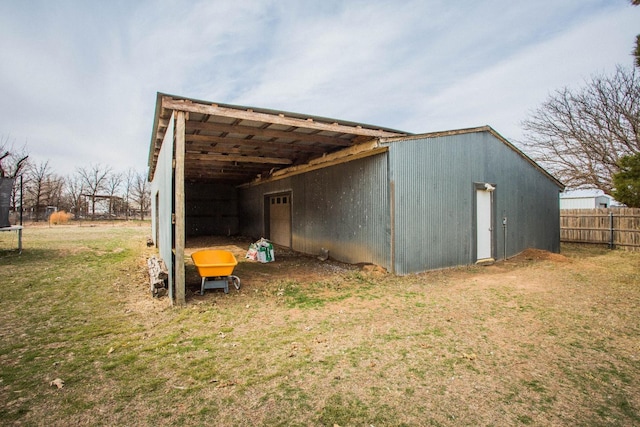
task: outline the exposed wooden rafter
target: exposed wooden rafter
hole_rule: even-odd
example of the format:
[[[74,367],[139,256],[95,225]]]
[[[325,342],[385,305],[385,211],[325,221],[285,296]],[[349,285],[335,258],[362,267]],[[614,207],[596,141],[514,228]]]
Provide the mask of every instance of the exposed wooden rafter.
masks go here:
[[[326,147],[307,144],[259,140],[254,138],[250,139],[227,137],[219,137],[204,135],[186,135],[187,149],[195,150],[202,150],[212,152],[234,152],[234,150],[262,150],[272,152],[300,151],[321,154],[326,152]]]
[[[255,163],[259,164],[280,165],[288,165],[293,164],[291,160],[283,158],[254,156],[236,155],[228,154],[208,153],[206,154],[189,154],[189,157],[194,160],[205,161],[209,160],[221,162]]]
[[[350,138],[333,137],[315,134],[293,131],[276,130],[272,129],[237,125],[229,125],[217,123],[194,123],[189,124],[187,128],[188,132],[196,130],[211,132],[218,132],[227,134],[231,133],[264,137],[269,138],[281,138],[292,142],[299,141],[310,142],[340,146],[350,146]]]
[[[158,93],[149,159],[149,177],[153,177],[161,148],[173,114],[178,111],[184,112],[184,169],[185,179],[196,180],[220,180],[238,185],[251,182],[260,176],[262,180],[284,175],[284,170],[288,174],[306,170],[305,166],[317,168],[365,155],[362,148],[381,138],[395,137],[407,134],[396,130],[379,128],[362,124],[270,110],[215,104]],[[375,151],[381,148],[368,147]],[[358,146],[355,153],[352,146]]]
[[[364,128],[360,125],[350,126],[345,125],[335,122],[331,123],[319,122],[310,117],[305,119],[290,117],[280,114],[276,115],[254,111],[250,109],[246,110],[224,107],[214,104],[209,105],[198,103],[185,99],[175,99],[169,96],[162,97],[162,104],[163,108],[205,114],[251,121],[268,123],[282,125],[340,133],[380,137],[391,136],[397,136],[399,133],[389,132],[379,129]]]
[[[286,168],[276,171],[271,175],[267,177],[259,177],[252,182],[242,186],[249,186],[284,178],[339,164],[382,153],[388,151],[388,147],[379,145],[378,140],[373,140],[368,142],[357,145],[313,160],[305,164]]]

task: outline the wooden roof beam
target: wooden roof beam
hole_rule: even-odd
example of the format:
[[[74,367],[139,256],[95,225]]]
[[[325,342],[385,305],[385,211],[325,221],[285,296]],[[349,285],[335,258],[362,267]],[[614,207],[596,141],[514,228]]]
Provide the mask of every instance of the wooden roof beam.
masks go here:
[[[377,129],[364,128],[358,125],[354,126],[336,123],[332,123],[318,122],[311,118],[305,119],[290,117],[285,116],[281,114],[272,114],[219,106],[215,104],[210,105],[198,103],[189,100],[175,99],[169,96],[162,96],[162,105],[163,108],[231,118],[305,128],[348,134],[363,135],[375,137],[398,136],[403,134],[400,133]]]
[[[224,171],[245,174],[254,175],[265,169],[265,165],[260,165],[245,163],[233,164],[235,163],[213,162],[200,162],[196,163],[190,162],[185,163],[187,171],[208,172],[212,172],[224,170]]]
[[[236,150],[242,150],[242,148],[235,148],[236,145],[241,145],[241,147],[248,147],[243,151],[262,151],[267,150],[272,151],[299,152],[321,154],[328,150],[320,146],[298,144],[271,142],[256,140],[241,140],[217,137],[219,139],[198,141],[190,139],[188,135],[186,138],[187,144],[187,150],[197,151],[226,152]],[[239,141],[245,141],[245,144],[239,144]]]
[[[185,181],[209,182],[222,183],[228,183],[231,185],[238,185],[243,183],[252,177],[243,176],[239,176],[224,174],[208,175],[210,174],[185,174]]]
[[[192,156],[209,155],[229,155],[250,156],[262,158],[292,158],[300,155],[304,153],[293,151],[279,151],[275,152],[271,150],[262,150],[238,148],[222,148],[214,147],[194,148],[188,147],[186,151],[187,154]]]
[[[211,154],[213,153],[205,154],[196,154],[190,153],[188,156],[190,161],[194,160],[203,161],[211,160],[212,161],[228,162],[249,163],[265,164],[286,165],[292,165],[292,160],[284,158],[253,156],[237,155]]]
[[[305,164],[297,165],[274,171],[269,177],[265,178],[260,177],[251,182],[246,183],[241,185],[241,187],[246,187],[287,177],[304,173],[323,168],[375,155],[388,151],[388,147],[379,145],[377,139],[364,143],[314,159]]]
[[[228,169],[223,167],[217,167],[219,168],[194,169],[196,168],[189,169],[185,172],[192,176],[197,175],[201,176],[208,175],[222,175],[233,176],[239,178],[248,177],[254,177],[262,170],[249,171]]]
[[[198,130],[213,132],[219,132],[225,135],[230,132],[245,135],[250,135],[259,136],[267,138],[282,138],[291,139],[294,141],[301,141],[319,143],[328,145],[343,146],[349,146],[352,144],[351,139],[334,137],[298,132],[280,130],[266,129],[255,127],[214,123],[187,122],[187,132]]]

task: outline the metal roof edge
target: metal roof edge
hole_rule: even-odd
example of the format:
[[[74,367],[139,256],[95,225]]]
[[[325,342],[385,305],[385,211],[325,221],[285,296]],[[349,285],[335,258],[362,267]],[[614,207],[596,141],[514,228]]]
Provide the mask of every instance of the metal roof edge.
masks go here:
[[[161,107],[161,99],[165,94],[157,91],[156,98],[156,103],[154,117],[152,127],[151,138],[149,146],[148,167],[148,176],[147,178],[150,183],[153,179],[155,174],[155,167],[152,167],[155,141]]]
[[[485,132],[490,134],[500,141],[545,175],[550,180],[559,187],[560,191],[565,190],[565,185],[547,171],[541,166],[490,126],[488,125],[475,127],[433,132],[418,134],[412,134],[407,136],[387,137],[378,138],[381,143],[390,143],[402,141],[443,137],[457,135],[472,133],[480,133]]]
[[[488,125],[485,126],[487,132],[488,132],[501,141],[510,148],[540,171],[546,176],[555,184],[559,187],[560,191],[564,191],[566,187],[565,185],[521,150],[510,142],[494,129]]]
[[[369,124],[327,117],[281,110],[233,104],[228,104],[219,102],[209,101],[181,96],[158,92],[158,102],[164,96],[170,97],[176,100],[182,100],[205,105],[217,105],[226,108],[246,111],[247,110],[276,116],[281,115],[288,117],[300,119],[304,120],[309,119],[323,123],[335,123],[355,127],[359,126],[363,128],[374,130],[380,130],[395,133],[402,135],[410,135],[410,133],[405,131]]]
[[[380,138],[380,142],[383,143],[400,141],[421,139],[432,138],[470,133],[475,133],[485,131],[489,131],[491,128],[488,126],[482,126],[480,127],[466,128],[442,131],[431,132],[416,134],[409,134],[405,136],[384,137]]]

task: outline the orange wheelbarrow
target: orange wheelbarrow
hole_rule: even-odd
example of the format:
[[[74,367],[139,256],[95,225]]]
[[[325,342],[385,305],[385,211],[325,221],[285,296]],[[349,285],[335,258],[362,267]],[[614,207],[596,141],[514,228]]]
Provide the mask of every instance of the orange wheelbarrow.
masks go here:
[[[240,279],[236,276],[232,274],[234,269],[237,264],[237,260],[230,251],[222,250],[201,250],[192,253],[191,257],[198,272],[202,279],[201,286],[201,295],[204,295],[205,289],[224,289],[224,293],[228,293],[230,284],[234,285],[236,289],[240,289]]]

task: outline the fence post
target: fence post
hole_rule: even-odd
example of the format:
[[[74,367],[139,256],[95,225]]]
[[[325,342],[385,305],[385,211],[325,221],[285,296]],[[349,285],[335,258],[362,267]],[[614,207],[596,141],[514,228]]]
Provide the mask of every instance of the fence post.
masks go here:
[[[614,247],[614,235],[613,216],[613,212],[610,212],[609,215],[609,224],[610,234],[609,245],[609,249],[613,249]]]
[[[19,221],[19,225],[22,226],[23,224],[23,210],[24,212],[23,205],[23,176],[21,173],[20,178],[20,202]]]

